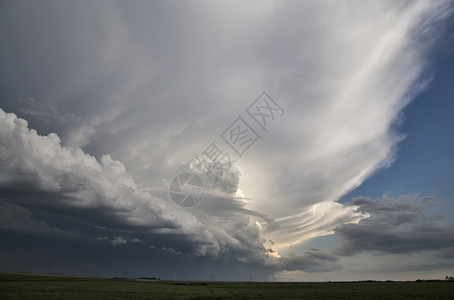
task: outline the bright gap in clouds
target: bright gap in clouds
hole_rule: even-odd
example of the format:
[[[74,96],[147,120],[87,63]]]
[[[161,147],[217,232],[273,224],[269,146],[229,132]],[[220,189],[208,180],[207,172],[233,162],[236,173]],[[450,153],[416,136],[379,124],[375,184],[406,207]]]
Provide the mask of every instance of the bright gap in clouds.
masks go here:
[[[279,255],[304,241],[334,233],[354,240],[354,230],[362,230],[373,214],[356,201],[345,205],[335,202],[379,170],[392,165],[397,147],[406,135],[393,129],[401,111],[430,81],[428,55],[437,41],[437,33],[453,11],[449,2],[303,2],[293,1],[239,2],[175,2],[126,4],[119,2],[77,3],[52,5],[45,1],[42,11],[25,2],[8,3],[0,27],[9,29],[1,34],[7,45],[1,52],[3,88],[7,94],[16,88],[24,92],[15,100],[1,99],[0,122],[0,195],[5,219],[22,221],[1,224],[2,229],[23,233],[35,225],[34,233],[78,238],[113,247],[142,247],[163,253],[264,268],[268,272],[325,272],[342,268],[337,259],[357,243],[342,246],[338,252],[329,254],[313,250],[298,254]],[[194,172],[204,180],[204,198],[193,208],[178,207],[170,200],[168,190],[172,178],[183,172]],[[261,137],[239,157],[219,135],[240,115]],[[286,111],[264,131],[244,111],[264,90]],[[226,167],[221,177],[215,178],[206,174],[210,164],[195,164],[194,159],[215,139],[237,163]],[[42,220],[33,219],[34,214],[43,216]]]

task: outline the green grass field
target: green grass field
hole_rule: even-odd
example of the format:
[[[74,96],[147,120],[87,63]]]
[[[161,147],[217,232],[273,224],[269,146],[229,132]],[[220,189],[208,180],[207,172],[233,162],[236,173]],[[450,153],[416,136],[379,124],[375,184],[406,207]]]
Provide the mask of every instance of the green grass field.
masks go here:
[[[53,275],[40,275],[9,273],[0,273],[0,299],[102,299],[431,299],[454,299],[454,283],[448,282],[361,282],[339,283],[260,283],[200,282],[178,281],[125,281],[100,278],[80,277]]]

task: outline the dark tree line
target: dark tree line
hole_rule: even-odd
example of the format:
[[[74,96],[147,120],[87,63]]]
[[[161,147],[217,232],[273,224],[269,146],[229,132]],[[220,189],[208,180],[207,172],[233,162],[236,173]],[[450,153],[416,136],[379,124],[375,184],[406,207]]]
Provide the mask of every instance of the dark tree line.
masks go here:
[[[445,276],[445,279],[444,280],[440,279],[419,279],[415,281],[417,282],[444,282],[442,281],[450,282],[454,282],[454,276]]]

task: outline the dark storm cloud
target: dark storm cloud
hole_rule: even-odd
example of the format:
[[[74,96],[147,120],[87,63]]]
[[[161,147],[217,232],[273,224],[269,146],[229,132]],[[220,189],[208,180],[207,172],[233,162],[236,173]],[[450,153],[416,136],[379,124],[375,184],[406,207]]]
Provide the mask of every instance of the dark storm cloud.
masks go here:
[[[442,258],[445,258],[454,259],[454,247],[450,247],[452,248],[448,248],[443,250],[438,253],[438,256]]]
[[[30,210],[26,209],[21,206],[11,204],[0,200],[0,230],[5,230],[9,231],[25,233],[33,235],[34,234],[43,235],[53,235],[62,236],[69,235],[69,233],[62,230],[50,227],[45,221],[38,221],[32,220]]]
[[[428,196],[423,198],[406,196],[405,197],[393,198],[374,199],[365,197],[357,197],[346,205],[357,207],[357,211],[369,214],[370,217],[362,220],[357,224],[345,224],[336,228],[335,232],[343,238],[343,243],[336,251],[337,254],[345,256],[352,255],[358,252],[367,251],[371,251],[377,253],[408,253],[417,251],[434,250],[441,250],[449,248],[454,245],[454,237],[452,233],[454,230],[454,224],[445,221],[440,217],[431,217],[426,214]]]
[[[206,195],[204,205],[192,212],[176,207],[171,211],[171,204],[153,196],[148,192],[139,188],[126,171],[124,165],[104,155],[100,161],[78,149],[61,146],[57,135],[41,136],[34,131],[28,129],[26,121],[11,114],[0,111],[0,122],[2,175],[0,179],[0,196],[4,199],[33,209],[48,212],[47,221],[57,224],[65,223],[64,219],[76,218],[96,226],[97,236],[86,230],[87,226],[69,222],[65,225],[74,224],[76,228],[65,228],[80,238],[97,239],[104,236],[113,245],[122,245],[137,240],[149,246],[153,245],[197,256],[209,256],[234,261],[240,259],[252,263],[263,263],[266,259],[263,239],[255,221],[251,216],[265,217],[245,208],[236,200],[232,198]],[[13,210],[4,210],[5,215]],[[14,222],[9,229],[14,230]],[[2,225],[7,230],[8,224]]]
[[[320,251],[315,251],[311,250],[304,253],[304,255],[296,255],[291,253],[286,257],[281,258],[279,262],[280,270],[293,271],[302,271],[311,273],[314,272],[327,272],[337,270],[341,268],[341,266],[338,262],[338,257],[330,254],[321,253]]]

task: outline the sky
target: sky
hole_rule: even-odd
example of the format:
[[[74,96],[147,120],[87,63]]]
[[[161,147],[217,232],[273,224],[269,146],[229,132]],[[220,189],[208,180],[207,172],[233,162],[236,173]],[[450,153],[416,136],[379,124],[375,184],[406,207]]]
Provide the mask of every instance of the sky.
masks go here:
[[[0,218],[0,271],[105,276],[156,277],[163,279],[257,281],[405,280],[441,278],[454,273],[454,117],[454,84],[454,5],[449,1],[133,1],[2,1],[0,5]]]

